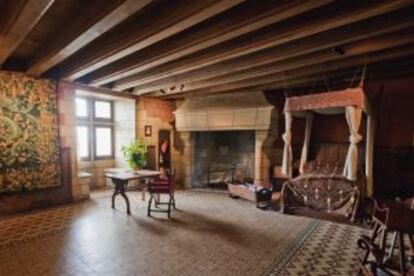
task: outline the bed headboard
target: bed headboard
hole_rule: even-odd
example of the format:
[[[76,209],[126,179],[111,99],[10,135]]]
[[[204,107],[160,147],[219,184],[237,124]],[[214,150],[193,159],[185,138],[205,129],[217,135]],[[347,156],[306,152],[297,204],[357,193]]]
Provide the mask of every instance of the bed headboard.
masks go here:
[[[349,143],[340,143],[327,142],[323,143],[311,143],[309,147],[309,151],[308,160],[306,164],[304,169],[306,174],[311,173],[318,171],[322,171],[328,174],[334,173],[342,174],[347,154],[349,147]],[[364,175],[365,153],[363,144],[359,144],[359,150],[358,173],[360,175]],[[299,167],[300,152],[301,148],[294,148],[294,160],[293,164],[294,168],[298,169]],[[274,171],[273,169],[275,179],[281,177],[275,172],[280,171],[280,166],[275,166]]]
[[[310,147],[309,157],[308,160],[310,161],[314,160],[321,163],[338,164],[341,169],[343,168],[346,158],[347,153],[349,148],[349,143],[317,143],[315,144],[311,144]],[[363,168],[365,161],[364,155],[365,155],[364,151],[364,147],[360,145],[359,148],[359,161],[358,163],[360,168]]]

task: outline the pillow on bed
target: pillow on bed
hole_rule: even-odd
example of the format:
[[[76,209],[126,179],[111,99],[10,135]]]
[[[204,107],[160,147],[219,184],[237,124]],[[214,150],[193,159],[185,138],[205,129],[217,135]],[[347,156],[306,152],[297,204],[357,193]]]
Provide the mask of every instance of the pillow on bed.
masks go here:
[[[304,169],[303,174],[309,174],[314,173],[316,172],[318,167],[317,162],[318,161],[313,160],[308,162],[304,165]]]
[[[325,163],[321,165],[321,173],[326,174],[339,174],[341,173],[339,167],[339,163],[337,162],[333,162],[335,163]]]
[[[326,163],[319,162],[319,161],[314,160],[306,163],[304,167],[304,174],[324,174],[328,175],[333,174],[340,174],[341,172],[340,167],[338,162],[330,163],[326,162]]]

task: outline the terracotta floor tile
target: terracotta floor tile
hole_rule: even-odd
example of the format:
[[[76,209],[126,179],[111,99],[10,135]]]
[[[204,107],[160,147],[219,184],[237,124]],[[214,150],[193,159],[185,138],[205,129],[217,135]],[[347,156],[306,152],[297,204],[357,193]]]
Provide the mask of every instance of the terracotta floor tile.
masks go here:
[[[156,214],[151,218],[146,216],[147,202],[143,202],[138,192],[129,192],[132,215],[126,215],[123,199],[117,197],[115,210],[110,208],[110,193],[100,191],[99,195],[85,202],[33,212],[0,220],[0,275],[10,276],[19,275],[100,275],[189,275],[193,276],[212,275],[261,275],[268,270],[279,256],[287,254],[292,246],[297,244],[301,237],[319,222],[312,219],[295,216],[282,215],[272,211],[264,211],[257,209],[249,202],[227,198],[227,194],[189,191],[178,192],[176,198],[179,209],[173,212],[171,221],[167,219],[165,214]]]

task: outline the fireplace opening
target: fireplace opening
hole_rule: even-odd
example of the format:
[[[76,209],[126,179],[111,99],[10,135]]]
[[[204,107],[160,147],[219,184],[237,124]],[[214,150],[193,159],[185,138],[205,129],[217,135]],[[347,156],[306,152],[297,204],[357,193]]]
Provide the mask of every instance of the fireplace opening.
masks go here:
[[[227,189],[227,182],[253,183],[254,179],[255,145],[255,132],[249,130],[245,131],[216,131],[194,132],[194,139],[195,145],[192,187],[195,188],[204,188]]]

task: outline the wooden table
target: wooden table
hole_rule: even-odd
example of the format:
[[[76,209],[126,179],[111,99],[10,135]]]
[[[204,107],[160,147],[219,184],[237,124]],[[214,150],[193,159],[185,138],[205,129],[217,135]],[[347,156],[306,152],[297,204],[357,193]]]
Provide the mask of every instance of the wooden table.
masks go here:
[[[148,178],[152,178],[161,174],[157,171],[143,170],[138,171],[127,172],[119,173],[109,173],[105,174],[106,177],[111,178],[114,185],[114,192],[112,196],[112,208],[115,208],[115,197],[119,194],[124,198],[127,206],[127,214],[131,214],[130,209],[130,203],[128,198],[126,194],[128,184],[130,180],[143,179]]]

